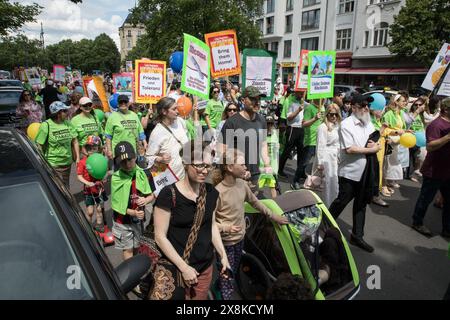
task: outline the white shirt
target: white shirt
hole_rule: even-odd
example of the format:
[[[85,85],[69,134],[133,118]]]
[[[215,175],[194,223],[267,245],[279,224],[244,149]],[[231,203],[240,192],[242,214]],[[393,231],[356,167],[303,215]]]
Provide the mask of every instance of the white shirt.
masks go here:
[[[297,128],[301,128],[304,114],[304,108],[295,118],[290,121],[288,120],[286,125]],[[299,102],[295,101],[289,105],[287,116],[289,117],[290,115],[298,110],[298,108],[303,107]]]
[[[171,158],[169,165],[176,176],[181,180],[184,176],[185,172],[181,157],[180,157],[179,153],[183,145],[188,142],[187,130],[185,121],[182,118],[178,117],[176,121],[169,127],[173,134],[172,134],[160,123],[158,123],[150,135],[146,155],[149,167],[153,166],[155,161],[156,157],[161,155],[162,153],[166,153],[170,154]],[[176,140],[178,139],[181,143],[181,144]]]
[[[374,126],[370,121],[365,125],[353,114],[341,122],[341,126],[339,131],[340,143],[340,160],[338,174],[341,177],[358,182],[360,181],[367,162],[365,154],[348,154],[345,150],[353,146],[361,147],[365,147],[369,137],[375,130]]]

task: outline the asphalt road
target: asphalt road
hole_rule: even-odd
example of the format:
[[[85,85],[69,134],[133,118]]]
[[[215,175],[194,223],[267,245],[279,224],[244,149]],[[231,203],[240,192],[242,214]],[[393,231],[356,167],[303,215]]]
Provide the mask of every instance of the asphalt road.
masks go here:
[[[354,246],[350,245],[360,276],[361,290],[356,299],[379,300],[408,300],[412,299],[429,300],[441,300],[450,282],[450,260],[447,256],[449,242],[440,236],[441,226],[441,211],[430,205],[425,222],[435,236],[427,238],[410,229],[411,217],[420,188],[420,184],[409,181],[401,181],[401,188],[388,200],[390,208],[384,208],[374,205],[368,207],[366,215],[365,240],[375,248],[374,253],[368,253]],[[352,221],[352,204],[349,204],[338,220],[338,225],[348,240],[351,231]],[[81,184],[75,179],[75,170],[72,170],[71,189],[80,204],[84,209],[84,203],[81,191]],[[111,247],[105,249],[113,265],[117,266],[121,261],[121,252]],[[294,172],[294,162],[289,160],[285,172],[292,176]],[[289,184],[287,180],[279,180],[283,192],[289,189]],[[109,224],[111,224],[111,216],[110,201],[105,206]],[[374,280],[379,271],[379,283]]]

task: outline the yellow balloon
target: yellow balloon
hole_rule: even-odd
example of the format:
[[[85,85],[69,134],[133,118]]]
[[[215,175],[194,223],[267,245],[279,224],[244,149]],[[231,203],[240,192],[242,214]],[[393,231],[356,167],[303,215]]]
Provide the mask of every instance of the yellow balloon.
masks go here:
[[[28,126],[27,130],[27,134],[29,138],[33,141],[34,141],[37,135],[41,124],[39,123],[32,123]]]
[[[416,144],[416,137],[411,133],[404,133],[400,138],[400,143],[403,147],[407,148],[411,148],[415,146]]]

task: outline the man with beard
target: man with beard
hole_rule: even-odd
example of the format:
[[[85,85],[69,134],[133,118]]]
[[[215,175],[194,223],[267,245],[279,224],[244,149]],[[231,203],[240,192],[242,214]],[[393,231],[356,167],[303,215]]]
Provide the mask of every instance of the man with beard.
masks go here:
[[[340,215],[350,201],[354,199],[353,208],[353,227],[350,242],[368,252],[373,252],[374,248],[365,242],[363,238],[364,234],[365,215],[367,203],[366,194],[367,188],[373,185],[373,181],[368,181],[362,178],[368,162],[366,155],[375,154],[380,150],[380,145],[376,142],[369,140],[370,135],[376,130],[371,122],[367,98],[360,96],[355,96],[353,100],[352,115],[342,121],[339,134],[340,138],[341,152],[338,172],[339,178],[339,193],[337,197],[330,206],[329,210],[335,219]]]

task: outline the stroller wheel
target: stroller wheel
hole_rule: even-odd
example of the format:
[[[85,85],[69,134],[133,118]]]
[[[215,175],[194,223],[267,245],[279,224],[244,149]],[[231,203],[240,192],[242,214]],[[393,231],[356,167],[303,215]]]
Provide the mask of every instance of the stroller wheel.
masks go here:
[[[270,278],[266,269],[259,259],[252,255],[245,252],[242,257],[240,265],[236,277],[236,281],[241,297],[246,300],[261,300],[265,299],[266,293],[272,282]]]

